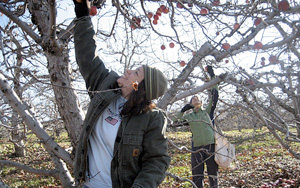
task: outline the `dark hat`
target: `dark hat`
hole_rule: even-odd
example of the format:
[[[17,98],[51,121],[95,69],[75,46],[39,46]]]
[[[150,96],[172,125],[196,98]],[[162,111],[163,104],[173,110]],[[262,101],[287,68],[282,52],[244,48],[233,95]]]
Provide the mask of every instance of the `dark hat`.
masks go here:
[[[153,67],[149,67],[148,65],[143,65],[144,72],[145,78],[144,77],[145,83],[146,97],[148,101],[155,99],[156,99],[161,96],[164,95],[167,90],[167,80],[166,78],[161,71]]]

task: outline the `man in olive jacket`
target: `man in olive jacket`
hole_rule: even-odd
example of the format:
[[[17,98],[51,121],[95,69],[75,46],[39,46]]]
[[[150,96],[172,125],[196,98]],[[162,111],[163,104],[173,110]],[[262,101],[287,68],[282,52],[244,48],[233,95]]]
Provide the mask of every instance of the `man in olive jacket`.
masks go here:
[[[162,73],[158,70],[145,65],[135,70],[129,70],[121,77],[112,71],[108,71],[103,63],[96,54],[95,33],[91,19],[88,15],[88,10],[85,2],[79,3],[74,0],[76,16],[74,36],[76,60],[89,92],[91,100],[82,129],[75,155],[74,174],[77,186],[94,187],[102,187],[125,188],[131,187],[138,188],[153,188],[158,187],[165,177],[165,173],[170,163],[170,158],[167,151],[168,142],[165,136],[167,121],[165,113],[152,105],[151,100],[160,97],[166,92],[167,86],[167,82]],[[98,120],[106,113],[111,113],[111,117],[107,118],[103,122],[114,125],[119,127],[114,134],[105,135],[101,132],[95,132],[104,125]],[[104,139],[113,140],[111,151],[108,149],[108,158],[112,161],[104,160],[107,156],[102,157],[105,149],[101,150],[95,144],[98,139]],[[123,110],[120,114],[110,111],[109,106],[120,99]],[[124,86],[122,84],[134,77],[139,81],[138,86],[138,90],[134,91],[132,87]],[[128,108],[128,104],[137,102],[131,99],[134,95],[140,101],[132,108]],[[145,104],[140,111],[132,112],[140,107],[140,103]],[[93,174],[93,170],[98,168],[101,163],[99,172]],[[128,95],[124,95],[128,90],[132,90]],[[92,135],[100,134],[95,139]],[[108,166],[107,170],[102,166]],[[111,175],[108,179],[106,175]],[[102,177],[103,172],[106,176]],[[98,148],[101,151],[97,153]],[[146,96],[142,98],[139,96]]]

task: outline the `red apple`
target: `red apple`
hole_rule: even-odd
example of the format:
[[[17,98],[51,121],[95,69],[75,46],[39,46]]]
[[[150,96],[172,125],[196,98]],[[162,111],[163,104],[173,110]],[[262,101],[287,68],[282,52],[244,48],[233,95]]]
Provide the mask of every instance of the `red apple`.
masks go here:
[[[287,11],[290,7],[290,6],[287,0],[283,0],[279,2],[278,5],[278,9],[281,11]]]
[[[165,5],[161,5],[159,9],[161,10],[162,13],[165,8],[166,8]]]
[[[257,49],[262,49],[263,48],[263,44],[261,43],[262,42],[256,41],[254,45],[254,49],[259,50]]]
[[[254,25],[256,26],[260,24],[262,20],[261,18],[256,18],[254,21]]]
[[[200,12],[200,14],[202,14],[204,16],[208,14],[208,10],[206,8],[202,8]]]
[[[185,61],[182,61],[179,63],[181,67],[184,67],[186,65]]]
[[[172,41],[169,45],[170,48],[174,48],[174,46],[175,46],[173,42]]]
[[[166,49],[165,45],[161,45],[161,50],[165,50]]]
[[[154,19],[153,22],[154,25],[158,25],[156,24],[158,23],[156,19]]]
[[[213,3],[214,6],[218,6],[220,3],[220,1],[218,0],[214,0]]]
[[[164,10],[163,8],[163,13],[167,14],[168,12],[169,14],[169,8],[167,7],[166,6]]]
[[[274,55],[271,55],[269,58],[269,62],[273,64],[274,63],[275,64],[279,63],[279,62],[278,58]]]
[[[183,8],[183,6],[179,1],[177,4],[177,8]]]
[[[265,61],[262,61],[261,64],[263,67],[265,65]]]
[[[90,14],[91,16],[95,16],[97,13],[97,7],[95,6],[91,6],[90,10]]]
[[[224,43],[223,45],[222,43],[222,48],[226,50],[228,50],[230,48],[230,44],[228,43]]]
[[[221,33],[217,32],[216,31],[216,35],[219,35]]]
[[[134,29],[136,29],[136,26],[139,27],[140,27],[141,19],[137,17],[133,17],[132,20],[135,24],[136,25],[133,24],[131,24],[131,28]]]
[[[161,12],[157,11],[156,14],[157,16],[161,16]]]
[[[188,7],[193,7],[193,4],[192,3],[188,3]]]
[[[240,24],[239,23],[235,23],[234,26],[234,30],[237,30],[240,26]]]
[[[140,26],[141,20],[142,19],[138,17],[134,17],[135,23]]]
[[[162,9],[159,7],[156,12],[156,13],[160,13],[161,14],[162,13]]]
[[[154,20],[159,20],[159,16],[157,14],[155,15],[154,16]]]
[[[149,19],[152,18],[153,14],[152,12],[148,12],[147,15],[147,16]]]
[[[250,79],[249,81],[248,79],[248,84],[250,85],[254,85],[256,83],[254,81]]]
[[[229,60],[225,60],[225,63],[229,63]]]
[[[132,23],[130,26],[133,30],[136,29],[136,28]]]

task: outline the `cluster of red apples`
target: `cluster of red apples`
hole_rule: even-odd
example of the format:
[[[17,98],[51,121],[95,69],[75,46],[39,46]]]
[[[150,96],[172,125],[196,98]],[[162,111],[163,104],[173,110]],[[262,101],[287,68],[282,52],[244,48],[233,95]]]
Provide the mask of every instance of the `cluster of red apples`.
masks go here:
[[[279,58],[278,60],[277,56],[273,55],[271,55],[270,54],[269,59],[270,64],[278,64],[279,62]],[[263,56],[261,59],[261,65],[264,66],[265,64],[265,59]]]
[[[153,21],[151,22],[155,25],[159,24],[158,23],[159,18],[162,14],[162,13],[166,14],[169,13],[169,8],[164,5],[161,5],[157,10],[155,14],[151,13],[153,12],[149,12],[148,11],[147,16],[150,20],[153,16]]]

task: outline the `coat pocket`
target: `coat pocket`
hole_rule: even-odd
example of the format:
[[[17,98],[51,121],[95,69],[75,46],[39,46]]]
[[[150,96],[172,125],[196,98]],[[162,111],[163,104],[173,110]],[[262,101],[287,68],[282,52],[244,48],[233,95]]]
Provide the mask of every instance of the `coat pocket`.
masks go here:
[[[142,144],[143,136],[141,135],[129,134],[127,134],[123,136],[123,144],[126,145],[133,145],[138,146]]]
[[[140,156],[143,150],[142,144],[143,140],[143,135],[141,134],[126,134],[124,135],[123,136],[122,149],[123,161],[123,165],[128,166],[135,168],[137,167],[139,162]]]

